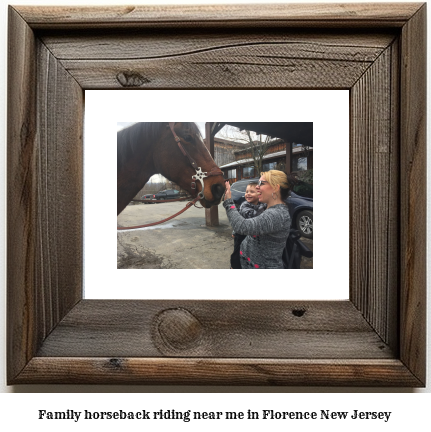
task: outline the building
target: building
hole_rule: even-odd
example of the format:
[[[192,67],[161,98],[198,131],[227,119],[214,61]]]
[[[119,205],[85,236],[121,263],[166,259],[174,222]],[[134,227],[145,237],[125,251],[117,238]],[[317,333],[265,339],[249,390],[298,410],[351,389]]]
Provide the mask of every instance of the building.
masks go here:
[[[239,149],[234,152],[235,160],[225,164],[219,165],[224,174],[225,178],[230,180],[231,184],[232,183],[242,179],[259,177],[261,173],[256,173],[253,163],[250,146],[246,145],[246,148]],[[263,171],[267,171],[273,169],[279,169],[284,171],[286,166],[286,141],[279,139],[274,141],[266,153],[263,157]],[[305,147],[300,144],[292,144],[292,159],[290,172],[305,170],[313,168],[313,147]]]
[[[235,160],[235,156],[236,152],[244,150],[247,146],[247,143],[242,143],[215,137],[214,140],[214,159],[218,167],[227,164]],[[204,140],[206,145],[205,138]]]

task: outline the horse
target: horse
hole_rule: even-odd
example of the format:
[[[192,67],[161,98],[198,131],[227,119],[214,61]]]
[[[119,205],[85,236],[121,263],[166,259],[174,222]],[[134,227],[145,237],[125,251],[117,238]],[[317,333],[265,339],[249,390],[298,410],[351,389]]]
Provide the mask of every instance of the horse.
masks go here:
[[[219,204],[224,193],[225,189],[223,174],[215,163],[203,141],[198,128],[195,123],[164,123],[160,122],[146,123],[141,122],[117,132],[117,217],[144,186],[151,176],[158,173],[179,185],[194,197],[199,196],[200,204],[206,208]]]

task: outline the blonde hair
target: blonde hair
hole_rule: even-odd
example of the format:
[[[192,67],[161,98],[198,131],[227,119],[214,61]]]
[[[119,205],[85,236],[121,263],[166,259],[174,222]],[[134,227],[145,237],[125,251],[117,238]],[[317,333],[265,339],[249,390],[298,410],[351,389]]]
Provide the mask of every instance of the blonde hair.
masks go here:
[[[274,188],[278,185],[280,186],[280,193],[283,200],[289,196],[290,192],[290,184],[288,180],[288,176],[284,172],[277,170],[270,170],[266,172],[261,172],[260,175],[265,177],[269,184]]]

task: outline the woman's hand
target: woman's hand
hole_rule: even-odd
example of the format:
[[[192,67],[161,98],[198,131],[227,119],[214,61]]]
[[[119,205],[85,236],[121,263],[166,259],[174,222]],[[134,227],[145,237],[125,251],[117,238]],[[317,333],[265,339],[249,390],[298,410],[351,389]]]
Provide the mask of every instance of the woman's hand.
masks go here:
[[[225,199],[231,199],[231,190],[229,181],[226,181],[225,184],[226,189],[225,194]]]

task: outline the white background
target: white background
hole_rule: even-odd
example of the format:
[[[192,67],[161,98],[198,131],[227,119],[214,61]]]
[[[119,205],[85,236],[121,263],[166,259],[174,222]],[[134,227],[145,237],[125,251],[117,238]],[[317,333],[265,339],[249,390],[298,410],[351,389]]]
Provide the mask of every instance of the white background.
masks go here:
[[[425,389],[340,388],[242,387],[148,386],[109,386],[47,385],[19,386],[7,387],[5,383],[5,249],[3,247],[0,271],[2,284],[1,288],[0,305],[2,312],[0,354],[1,374],[0,392],[13,392],[22,394],[0,394],[0,427],[5,430],[28,428],[27,430],[70,430],[74,427],[83,430],[94,430],[95,425],[107,430],[118,430],[118,427],[126,427],[131,430],[144,430],[145,426],[139,423],[134,427],[126,423],[107,422],[94,424],[80,424],[49,422],[37,423],[37,409],[65,410],[70,409],[143,409],[147,407],[157,409],[232,410],[252,409],[305,410],[310,409],[354,410],[352,409],[394,411],[393,420],[387,423],[361,422],[347,424],[343,422],[317,423],[318,430],[346,430],[346,425],[351,430],[389,430],[426,427],[429,423],[429,408],[431,404],[431,384]],[[1,3],[1,71],[0,100],[4,102],[0,106],[0,126],[2,133],[1,145],[4,149],[6,116],[6,54],[7,12],[6,2]],[[94,4],[103,5],[120,3],[120,1],[96,0],[75,1],[71,0],[40,1],[28,0],[22,1],[16,0],[12,4],[80,4],[85,5]],[[242,424],[225,422],[221,424],[217,423],[193,424],[167,423],[168,426],[185,427],[189,430],[206,428],[212,430],[223,428],[239,428]],[[258,423],[258,428],[271,426],[271,430],[286,430],[292,427],[305,426],[307,430],[316,430],[316,423],[281,423],[277,425],[268,423]],[[134,0],[135,4],[173,3],[173,1],[144,1]],[[4,188],[0,193],[1,214],[5,215]],[[183,3],[221,3],[216,0],[183,1]],[[92,395],[91,392],[126,392],[118,396],[107,394]],[[0,165],[5,173],[5,154],[0,152]],[[431,354],[429,349],[431,328],[428,322],[428,365]],[[0,238],[5,246],[5,230],[3,224],[0,234]],[[256,1],[250,0],[243,2],[237,0],[230,3],[251,3]],[[310,393],[305,395],[299,394],[291,395],[292,391]],[[431,383],[431,374],[428,366],[428,383]],[[427,394],[412,395],[408,393],[414,392]],[[431,310],[430,301],[428,297],[428,311]],[[171,391],[173,394],[157,394]],[[36,392],[39,395],[25,394]],[[431,127],[428,120],[428,132]],[[217,394],[213,392],[222,392],[226,394]]]
[[[85,298],[130,299],[267,299],[313,300],[347,299],[349,294],[349,93],[345,90],[296,91],[280,90],[236,90],[214,91],[209,90],[99,91],[86,91],[85,124]],[[208,121],[222,117],[231,121],[270,121],[313,122],[314,235],[313,242],[313,269],[296,271],[232,272],[228,270],[167,270],[117,269],[116,192],[116,153],[117,121],[165,121],[174,119],[178,121]],[[253,283],[243,286],[246,277],[253,277]],[[182,100],[181,109],[175,104],[169,104],[173,100]],[[104,197],[112,197],[101,201],[100,191],[103,184]],[[205,288],[197,282],[205,279]],[[204,224],[205,214],[202,208],[202,220]],[[210,99],[212,104],[205,104]],[[177,283],[182,283],[180,290]]]

